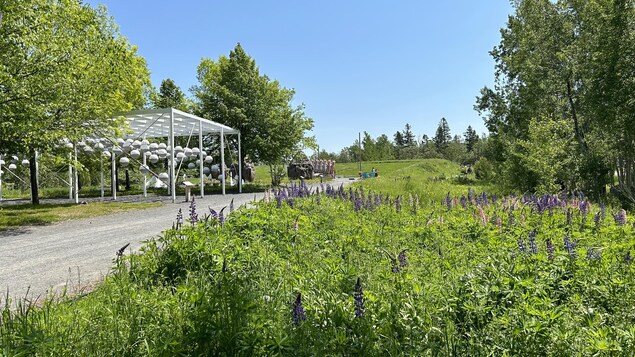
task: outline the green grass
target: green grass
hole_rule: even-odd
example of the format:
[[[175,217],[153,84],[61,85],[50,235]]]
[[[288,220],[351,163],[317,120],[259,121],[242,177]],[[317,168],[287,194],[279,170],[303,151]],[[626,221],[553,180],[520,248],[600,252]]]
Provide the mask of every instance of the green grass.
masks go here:
[[[236,211],[223,223],[212,218],[167,231],[144,247],[143,253],[117,261],[105,283],[85,297],[56,304],[49,301],[39,308],[27,304],[16,311],[5,309],[0,314],[0,353],[7,355],[281,355],[293,356],[332,355],[394,356],[405,355],[477,356],[482,355],[635,355],[635,320],[632,303],[635,299],[635,265],[625,258],[634,253],[635,231],[631,221],[621,226],[611,219],[612,208],[594,222],[598,207],[586,215],[580,208],[583,204],[577,197],[539,213],[536,204],[513,196],[495,198],[466,188],[480,187],[478,182],[452,178],[459,168],[445,161],[427,160],[403,163],[379,163],[380,178],[364,180],[349,191],[260,202],[255,207]],[[565,236],[577,245],[571,254],[563,248]],[[304,319],[297,318],[298,306],[301,300]],[[438,200],[450,192],[449,203]],[[393,192],[387,200],[383,189]],[[460,203],[463,194],[469,202]],[[358,301],[363,300],[363,315]],[[530,252],[533,243],[537,253]]]
[[[162,204],[157,202],[129,203],[108,202],[106,203],[98,202],[94,202],[83,205],[78,205],[73,203],[61,204],[46,204],[34,205],[30,204],[8,205],[4,205],[0,206],[0,231],[23,226],[34,225],[43,225],[70,219],[74,219],[92,217],[133,210],[150,208],[158,206]]]

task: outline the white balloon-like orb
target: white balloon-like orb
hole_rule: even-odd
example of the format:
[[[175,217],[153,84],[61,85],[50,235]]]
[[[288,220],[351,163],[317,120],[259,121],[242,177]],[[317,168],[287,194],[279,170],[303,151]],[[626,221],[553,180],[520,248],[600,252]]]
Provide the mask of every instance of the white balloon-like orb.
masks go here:
[[[193,153],[192,149],[188,148],[186,148],[183,150],[184,154],[188,157],[191,157]]]
[[[159,160],[159,156],[155,154],[151,154],[148,159],[152,164],[154,164],[158,162]]]
[[[168,156],[168,153],[166,149],[160,149],[156,151],[159,158],[164,159]]]
[[[30,164],[29,160],[25,159],[24,158],[21,163],[23,167],[28,167]]]
[[[142,174],[146,175],[149,171],[149,167],[146,165],[140,165],[139,170]]]
[[[192,169],[196,168],[196,164],[192,162],[191,161],[188,165],[188,169]]]
[[[129,160],[127,157],[121,157],[119,161],[119,163],[122,167],[126,167],[128,166],[130,161]]]
[[[13,164],[9,164],[8,169],[12,171],[17,169],[17,166],[16,165],[12,163]]]
[[[141,155],[140,151],[136,149],[134,149],[130,152],[130,156],[134,159],[138,159]]]

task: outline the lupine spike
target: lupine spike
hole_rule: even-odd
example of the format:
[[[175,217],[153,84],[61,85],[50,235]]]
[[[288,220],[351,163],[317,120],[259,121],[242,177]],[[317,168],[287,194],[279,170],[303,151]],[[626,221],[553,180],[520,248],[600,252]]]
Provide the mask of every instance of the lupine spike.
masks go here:
[[[177,214],[176,223],[176,229],[180,229],[183,223],[183,217],[182,210],[180,207],[179,210]]]
[[[549,239],[546,240],[546,245],[548,257],[550,260],[554,259],[555,248],[551,240]]]
[[[301,293],[298,293],[293,305],[293,318],[295,325],[299,325],[301,321],[305,321],[306,317],[303,305],[301,299]]]
[[[407,266],[407,262],[406,251],[405,249],[398,254],[399,265],[402,269],[403,268]]]
[[[359,318],[363,317],[365,308],[364,303],[364,297],[363,290],[361,284],[360,279],[358,276],[357,281],[355,287],[354,295],[355,305],[355,316]]]

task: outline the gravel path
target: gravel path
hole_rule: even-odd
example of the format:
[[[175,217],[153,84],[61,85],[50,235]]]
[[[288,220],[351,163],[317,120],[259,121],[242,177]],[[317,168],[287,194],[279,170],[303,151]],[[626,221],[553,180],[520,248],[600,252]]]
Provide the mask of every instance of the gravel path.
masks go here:
[[[12,299],[42,299],[51,292],[58,294],[66,287],[67,291],[73,294],[90,287],[101,280],[109,271],[112,266],[116,251],[129,242],[127,253],[138,250],[144,241],[157,236],[163,231],[171,227],[180,207],[186,218],[190,203],[180,202],[175,204],[169,203],[159,207],[141,210],[135,210],[104,216],[64,221],[52,225],[28,227],[4,232],[0,232],[0,307],[3,306],[7,291]],[[233,200],[236,208],[262,198],[264,194],[244,193],[246,194],[211,195],[204,198],[196,198],[198,212],[207,212],[208,207],[219,210]],[[332,185],[348,184],[351,180],[342,178],[331,181]],[[183,196],[176,199],[183,200]]]

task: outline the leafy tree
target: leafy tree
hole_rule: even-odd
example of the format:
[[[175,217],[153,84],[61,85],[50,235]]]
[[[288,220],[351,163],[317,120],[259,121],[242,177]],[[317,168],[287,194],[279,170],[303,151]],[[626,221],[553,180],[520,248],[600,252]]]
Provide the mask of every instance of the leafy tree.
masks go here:
[[[394,135],[394,145],[399,148],[405,146],[405,142],[404,137],[401,131],[397,131]]]
[[[471,126],[472,125],[468,125],[468,126],[465,133],[464,134],[464,142],[465,140],[466,149],[468,152],[472,152],[474,148],[474,145],[478,142],[479,138],[476,132]]]
[[[370,134],[365,131],[364,132],[362,142],[362,160],[365,161],[369,161],[376,160],[377,158],[375,145],[375,141],[370,135]]]
[[[503,150],[496,160],[509,180],[520,186],[537,187],[539,181],[529,182],[535,178],[526,162],[530,157],[523,152],[528,148],[523,143],[531,134],[530,128],[555,120],[564,119],[569,123],[575,145],[567,153],[567,160],[576,163],[570,174],[577,178],[570,188],[600,194],[611,180],[612,172],[617,171],[620,179],[620,189],[635,202],[633,176],[631,172],[635,166],[635,151],[633,147],[635,119],[633,119],[635,86],[632,80],[635,74],[635,4],[629,0],[599,0],[577,1],[521,0],[514,2],[515,14],[509,18],[506,28],[501,30],[501,43],[491,53],[496,62],[496,89],[483,88],[475,106],[485,117],[485,123],[492,134],[492,138]],[[547,155],[542,160],[562,159]],[[545,162],[548,167],[559,162]]]
[[[172,107],[180,110],[187,111],[188,109],[186,99],[184,94],[181,90],[175,83],[173,80],[168,78],[162,81],[159,91],[153,101],[156,108],[167,108]]]
[[[39,198],[37,172],[35,163],[37,154],[52,151],[63,137],[77,142],[87,136],[119,129],[123,122],[110,120],[114,113],[141,107],[144,101],[142,88],[150,82],[145,61],[118,31],[112,19],[103,8],[94,9],[77,0],[3,0],[1,10],[3,14],[0,32],[0,110],[3,118],[0,127],[0,147],[8,153],[28,153],[31,162],[30,169],[32,202],[38,204]]]
[[[452,138],[447,120],[443,117],[440,121],[435,135],[432,139],[438,152],[444,154]]]
[[[375,144],[376,156],[376,160],[385,160],[394,159],[394,153],[393,155],[394,146],[390,141],[387,135],[383,134],[376,139]]]
[[[243,141],[243,152],[253,160],[262,162],[269,165],[271,171],[285,159],[290,157],[300,146],[313,144],[311,138],[305,137],[305,132],[313,128],[313,120],[305,115],[303,104],[297,107],[292,107],[291,102],[295,93],[293,90],[282,87],[279,82],[260,74],[254,59],[247,54],[238,43],[228,57],[222,56],[216,61],[206,58],[201,61],[197,69],[199,85],[192,88],[198,103],[196,114],[240,130]]]

